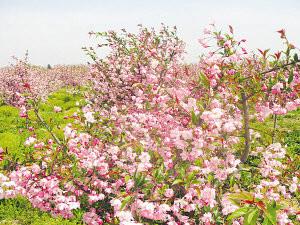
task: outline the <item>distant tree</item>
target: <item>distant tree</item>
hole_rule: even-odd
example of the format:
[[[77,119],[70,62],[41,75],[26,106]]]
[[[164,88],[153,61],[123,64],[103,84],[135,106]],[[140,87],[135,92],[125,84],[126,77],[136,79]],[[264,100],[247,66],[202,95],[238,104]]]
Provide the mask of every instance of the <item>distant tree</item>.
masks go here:
[[[49,63],[47,66],[47,69],[52,69],[51,65]]]

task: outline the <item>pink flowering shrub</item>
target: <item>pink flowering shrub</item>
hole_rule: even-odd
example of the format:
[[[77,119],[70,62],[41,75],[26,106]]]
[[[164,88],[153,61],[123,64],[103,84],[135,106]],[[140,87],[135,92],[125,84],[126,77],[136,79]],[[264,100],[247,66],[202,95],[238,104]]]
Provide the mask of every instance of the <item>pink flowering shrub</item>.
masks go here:
[[[27,64],[27,57],[23,60],[14,59],[16,60],[16,64],[8,67],[0,68],[0,99],[4,101],[4,103],[13,105],[17,104],[19,94],[24,92],[24,89],[30,87],[32,93],[35,98],[43,99],[47,98],[50,93],[58,90],[64,87],[72,87],[81,86],[87,84],[89,80],[90,76],[87,67],[83,66],[56,66],[50,69],[46,69],[41,67],[34,66]]]
[[[206,48],[210,48],[209,40],[216,40],[217,49],[210,52],[195,65],[184,65],[182,59],[184,48],[183,42],[176,36],[176,30],[164,26],[158,31],[141,27],[138,34],[109,32],[92,34],[101,39],[100,47],[109,47],[110,51],[106,57],[99,59],[93,47],[85,49],[94,62],[91,66],[91,92],[87,94],[87,103],[80,114],[74,116],[74,122],[64,127],[64,138],[58,138],[39,114],[39,105],[32,85],[28,85],[24,77],[28,72],[19,73],[20,89],[16,89],[16,105],[20,107],[20,116],[27,118],[27,112],[33,111],[40,123],[52,136],[51,140],[39,140],[33,135],[26,140],[25,145],[36,150],[26,165],[19,165],[0,179],[0,197],[5,198],[21,195],[26,197],[36,208],[71,219],[74,210],[84,210],[83,221],[87,224],[166,224],[170,225],[181,224],[290,224],[299,222],[299,173],[291,170],[293,163],[280,143],[269,143],[265,146],[256,146],[255,138],[260,134],[251,131],[249,125],[255,117],[263,119],[270,115],[280,115],[299,108],[298,75],[298,62],[297,54],[291,59],[290,54],[294,47],[282,36],[287,45],[286,58],[280,58],[279,52],[270,61],[265,50],[261,56],[247,51],[243,46],[244,40],[235,41],[231,26],[229,34],[223,34],[211,28],[205,30],[205,38],[198,41]],[[248,156],[258,158],[259,164],[253,168],[255,180],[245,188],[241,175],[246,168]],[[53,110],[58,113],[62,110],[56,106]],[[25,69],[27,64],[22,64],[19,69]]]

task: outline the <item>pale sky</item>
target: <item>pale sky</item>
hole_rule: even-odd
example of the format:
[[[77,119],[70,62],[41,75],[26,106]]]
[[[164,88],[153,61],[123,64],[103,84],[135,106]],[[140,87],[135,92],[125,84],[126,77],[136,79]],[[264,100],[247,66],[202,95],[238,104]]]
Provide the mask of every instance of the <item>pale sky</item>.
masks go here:
[[[40,65],[55,64],[73,64],[86,63],[88,59],[80,48],[92,44],[88,34],[89,31],[102,31],[125,28],[130,31],[136,31],[139,24],[156,27],[162,22],[170,26],[176,25],[180,36],[187,44],[187,54],[186,61],[191,62],[196,61],[202,50],[197,41],[201,35],[203,28],[213,21],[221,28],[226,28],[228,24],[233,25],[236,35],[247,40],[250,49],[263,48],[269,48],[276,49],[281,47],[281,41],[276,31],[282,28],[286,29],[289,38],[296,46],[300,47],[300,0],[294,0],[184,0],[150,0],[146,1],[140,0],[20,0],[0,0],[0,66],[10,64],[12,56],[22,57],[28,49],[31,63]]]

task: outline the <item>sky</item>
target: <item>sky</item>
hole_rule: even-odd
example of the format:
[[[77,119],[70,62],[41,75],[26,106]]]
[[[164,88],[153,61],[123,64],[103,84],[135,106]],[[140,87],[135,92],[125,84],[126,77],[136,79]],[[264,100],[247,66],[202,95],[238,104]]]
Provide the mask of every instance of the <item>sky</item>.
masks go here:
[[[179,35],[186,43],[187,49],[186,62],[195,62],[203,51],[198,42],[204,28],[213,21],[221,30],[226,30],[229,25],[233,25],[237,37],[247,39],[247,45],[249,49],[254,50],[258,48],[267,49],[278,49],[282,48],[282,43],[276,31],[282,28],[286,29],[289,40],[297,46],[300,46],[300,0],[183,0],[72,0],[0,0],[0,66],[8,65],[13,61],[11,56],[22,57],[28,49],[30,62],[37,65],[74,64],[84,64],[89,60],[82,50],[82,46],[90,46],[97,43],[89,38],[88,31],[95,31],[118,30],[124,28],[129,31],[136,32],[138,23],[150,27],[159,27],[161,23],[171,26],[177,25]]]

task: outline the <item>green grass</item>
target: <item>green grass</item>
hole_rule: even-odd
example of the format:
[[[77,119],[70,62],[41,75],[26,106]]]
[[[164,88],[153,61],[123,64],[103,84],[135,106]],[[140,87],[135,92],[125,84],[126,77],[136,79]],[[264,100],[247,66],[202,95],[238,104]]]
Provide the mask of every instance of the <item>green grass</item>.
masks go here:
[[[0,200],[0,225],[58,225],[70,225],[81,224],[81,214],[79,213],[71,220],[67,220],[60,217],[53,217],[49,214],[32,207],[29,201],[23,198],[19,197],[15,199]]]
[[[71,220],[64,219],[59,217],[57,218],[52,217],[49,213],[42,212],[38,209],[32,207],[29,201],[20,197],[16,199],[0,200],[0,225],[70,225],[81,224],[81,212],[77,211],[76,217]],[[28,149],[24,148],[23,142],[31,135],[26,128],[26,120],[19,117],[19,110],[14,107],[0,104],[0,146],[7,151],[7,153],[11,159],[21,162],[25,159],[25,154]],[[63,137],[63,132],[62,130],[66,124],[72,122],[72,119],[64,119],[64,116],[71,116],[75,111],[76,113],[84,103],[83,98],[81,93],[72,93],[65,89],[63,89],[49,96],[46,102],[41,103],[40,113],[44,120],[50,124],[54,132],[61,138]],[[40,126],[35,132],[39,139],[45,140],[51,137],[50,136],[46,129]],[[63,109],[61,113],[55,113],[53,109],[55,106],[59,106]],[[29,117],[36,121],[34,114],[30,112]],[[28,123],[29,126],[36,125],[32,123]]]
[[[72,93],[66,90],[67,89],[63,89],[57,92],[56,92],[49,96],[46,102],[41,103],[40,113],[44,120],[49,124],[51,124],[51,128],[58,137],[63,138],[63,129],[67,123],[72,122],[72,119],[64,119],[65,116],[70,116],[77,112],[84,102],[83,99],[82,94],[78,93]],[[26,119],[19,117],[19,110],[11,106],[3,105],[0,108],[0,147],[7,150],[8,154],[14,159],[18,158],[22,160],[24,156],[23,152],[26,150],[23,145],[25,141],[31,134],[26,128]],[[29,116],[31,120],[36,122],[29,122],[27,126],[39,127],[34,132],[39,140],[45,140],[51,137],[48,131],[42,126],[36,126],[37,120],[33,112],[29,112]],[[62,112],[58,113],[54,113],[54,106],[59,106],[62,108]]]
[[[277,116],[276,130],[274,140],[274,142],[279,142],[285,144],[287,150],[290,155],[300,155],[300,108],[296,111],[290,111],[287,115],[283,115]],[[262,123],[260,122],[255,122],[252,124],[252,128],[257,131],[262,135],[263,144],[268,145],[272,142],[272,138],[274,123],[274,118],[271,117]]]

